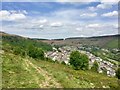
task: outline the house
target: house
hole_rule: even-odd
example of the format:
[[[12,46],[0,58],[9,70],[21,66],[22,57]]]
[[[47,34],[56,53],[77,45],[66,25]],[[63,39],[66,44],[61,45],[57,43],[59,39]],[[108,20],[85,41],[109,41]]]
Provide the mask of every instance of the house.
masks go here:
[[[91,68],[92,67],[94,62],[97,61],[99,65],[98,73],[99,71],[99,73],[103,73],[104,68],[106,71],[107,69],[107,75],[110,76],[115,76],[115,71],[113,67],[115,67],[111,62],[103,60],[99,57],[97,57],[91,53],[87,51],[80,50],[79,48],[72,46],[64,46],[66,47],[62,47],[58,49],[62,52],[58,52],[58,51],[54,46],[53,50],[54,51],[52,51],[45,53],[45,56],[48,57],[52,58],[54,61],[57,60],[60,62],[64,61],[66,64],[69,64],[69,57],[71,52],[75,50],[78,50],[79,52],[87,55],[89,59],[89,68]],[[108,50],[104,49],[102,50],[106,51]]]

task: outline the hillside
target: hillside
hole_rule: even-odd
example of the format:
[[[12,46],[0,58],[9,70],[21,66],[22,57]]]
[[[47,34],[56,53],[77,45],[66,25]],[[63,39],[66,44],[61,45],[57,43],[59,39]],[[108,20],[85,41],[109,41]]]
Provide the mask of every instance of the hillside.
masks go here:
[[[116,78],[106,77],[108,76],[103,75],[88,71],[76,71],[69,67],[61,64],[49,62],[48,61],[36,60],[26,56],[27,57],[22,57],[18,55],[10,54],[12,53],[8,53],[4,52],[6,53],[2,54],[3,62],[2,72],[3,80],[2,82],[3,88],[48,88],[54,88],[52,87],[61,88],[61,87],[68,88],[94,88],[92,87],[100,88],[107,87],[105,88],[112,87],[116,87],[118,86]]]
[[[118,40],[120,37],[120,35],[111,35],[109,36],[104,36],[92,37],[84,38],[86,37],[82,37],[68,38],[64,39],[66,40],[61,39],[47,40],[40,40],[42,41],[50,44],[57,45],[71,45],[75,46],[78,45],[79,46],[81,44],[85,45],[89,45],[90,47],[90,45],[97,46],[104,48],[112,48],[110,49],[114,48],[118,48]]]
[[[2,35],[2,40],[3,42],[2,43],[4,47],[3,48],[7,50],[9,44],[9,47],[10,45],[12,50],[14,48],[12,47],[17,48],[24,50],[26,50],[30,47],[29,46],[33,45],[32,46],[36,47],[41,48],[46,51],[51,51],[52,50],[52,46],[49,44],[39,41],[30,39],[31,38],[24,38],[20,36],[9,34],[2,32],[0,32],[1,37]]]
[[[118,86],[118,82],[117,78],[113,77],[109,77],[103,74],[99,74],[91,71],[89,70],[84,71],[82,70],[74,70],[71,66],[67,65],[63,65],[57,62],[52,61],[48,59],[33,58],[29,56],[29,52],[28,54],[30,48],[28,48],[29,44],[35,46],[33,47],[44,49],[42,50],[47,51],[51,50],[52,46],[48,44],[36,40],[32,40],[28,38],[24,38],[19,36],[13,35],[11,35],[3,33],[2,36],[3,37],[2,42],[2,49],[0,52],[0,56],[1,54],[2,58],[0,62],[2,62],[2,84],[3,88],[110,88],[117,88]],[[23,51],[25,52],[23,55]]]

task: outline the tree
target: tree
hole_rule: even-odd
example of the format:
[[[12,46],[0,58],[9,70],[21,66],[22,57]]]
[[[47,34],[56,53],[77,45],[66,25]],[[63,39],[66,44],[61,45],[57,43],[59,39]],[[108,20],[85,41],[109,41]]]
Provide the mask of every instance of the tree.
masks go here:
[[[30,46],[28,51],[28,55],[33,58],[43,59],[42,60],[44,59],[44,52],[41,48],[33,47],[35,46]]]
[[[79,70],[80,69],[84,70],[88,69],[89,63],[88,56],[84,54],[82,54],[78,51],[73,51],[70,55],[70,62],[69,60],[70,65],[71,65],[75,68],[73,69]]]
[[[98,65],[97,61],[94,61],[93,66],[91,68],[92,71],[98,72],[99,65]]]
[[[120,78],[120,66],[116,71],[116,76],[119,80]]]

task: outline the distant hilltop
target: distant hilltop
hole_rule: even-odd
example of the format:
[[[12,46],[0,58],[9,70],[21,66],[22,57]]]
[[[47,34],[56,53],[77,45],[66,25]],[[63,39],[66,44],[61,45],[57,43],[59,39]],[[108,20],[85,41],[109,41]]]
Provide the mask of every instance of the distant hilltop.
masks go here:
[[[33,38],[31,39],[42,40],[62,40],[75,39],[84,39],[97,38],[103,38],[116,37],[120,37],[120,34],[115,34],[117,35],[111,35],[99,36],[86,37],[72,37],[66,38],[54,39],[45,39],[37,38]]]
[[[37,38],[32,38],[30,39],[41,40],[62,40],[75,39],[85,39],[98,38],[103,38],[116,37],[120,37],[120,34],[115,34],[117,35],[110,35],[98,36],[84,37],[71,37],[65,38],[55,39],[51,39]],[[6,33],[2,31],[0,31],[0,35],[8,35],[12,36],[10,35],[14,36],[18,36],[20,35],[11,34]],[[22,36],[20,36],[20,37],[21,37]],[[29,37],[28,36],[28,38],[29,38]]]
[[[99,36],[87,37],[75,37],[65,38],[68,39],[83,39],[96,38],[102,38],[115,37],[120,37],[120,34],[115,34],[117,35],[111,35]]]
[[[118,48],[119,44],[118,46],[119,43],[118,43],[120,36],[120,34],[114,35],[99,36],[89,37],[73,37],[62,39],[50,39],[52,40],[46,39],[32,38],[24,37],[12,34],[8,34],[4,32],[0,32],[1,36],[2,35],[12,36],[25,38],[28,39],[26,38],[33,40],[41,41],[52,45],[69,45],[78,46],[82,44],[83,45],[89,45],[98,46],[104,48],[110,48],[108,49],[113,48]]]

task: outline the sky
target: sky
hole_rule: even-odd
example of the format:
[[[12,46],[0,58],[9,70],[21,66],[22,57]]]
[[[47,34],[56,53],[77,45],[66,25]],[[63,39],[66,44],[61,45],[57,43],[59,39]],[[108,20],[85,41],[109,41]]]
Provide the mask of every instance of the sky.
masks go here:
[[[35,0],[37,2],[32,2],[33,0],[28,0],[25,2],[15,2],[15,0],[11,0],[12,2],[9,0],[2,0],[5,1],[1,3],[2,7],[0,11],[0,24],[2,24],[2,28],[1,31],[3,31],[7,33],[14,34],[26,37],[35,38],[54,39],[62,38],[75,37],[87,37],[98,36],[111,35],[118,34],[118,2],[114,0],[104,0],[97,0],[97,2],[94,1],[96,0],[86,0],[86,2],[77,2],[81,0],[77,0],[74,3],[73,0],[63,0],[53,0],[53,2],[46,2],[49,1],[43,2],[38,2],[38,0]]]

